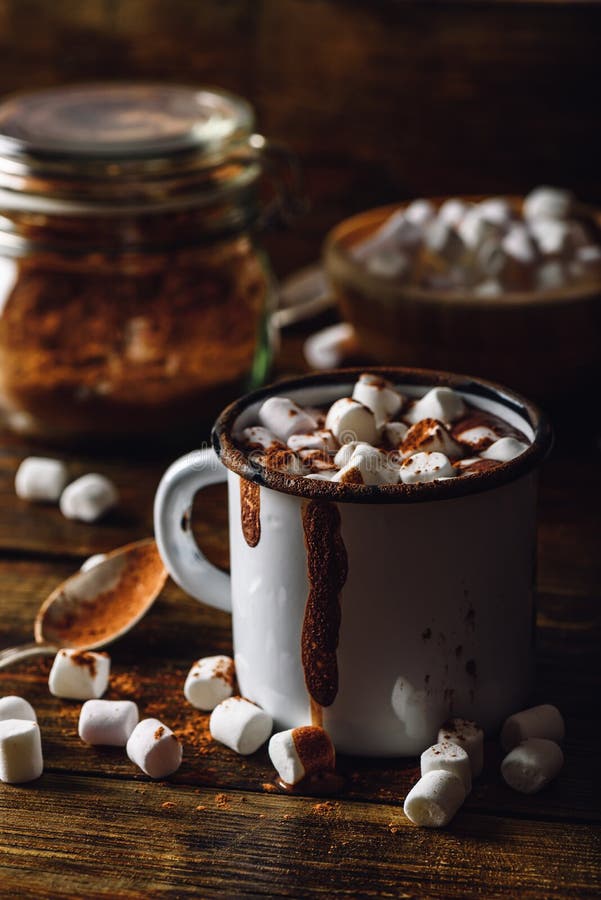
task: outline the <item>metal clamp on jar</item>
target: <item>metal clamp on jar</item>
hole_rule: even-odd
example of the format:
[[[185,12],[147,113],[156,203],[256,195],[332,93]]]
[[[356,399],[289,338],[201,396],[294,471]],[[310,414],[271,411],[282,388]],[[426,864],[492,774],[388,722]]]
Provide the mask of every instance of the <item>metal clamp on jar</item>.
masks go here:
[[[295,194],[293,165],[254,131],[254,111],[244,100],[221,91],[169,85],[108,84],[66,87],[17,96],[0,105],[0,404],[9,426],[26,435],[64,442],[146,436],[171,437],[186,429],[188,443],[229,399],[261,383],[269,370],[272,345],[269,322],[275,299],[274,284],[267,260],[254,241],[259,226],[291,207]],[[261,202],[258,187],[265,173],[274,183],[271,202]]]

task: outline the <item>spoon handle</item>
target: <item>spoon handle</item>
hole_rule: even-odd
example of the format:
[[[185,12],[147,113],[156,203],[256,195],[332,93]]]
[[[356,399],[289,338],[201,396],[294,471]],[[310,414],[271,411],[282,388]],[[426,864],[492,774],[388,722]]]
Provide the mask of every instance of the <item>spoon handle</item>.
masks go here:
[[[58,647],[48,644],[40,644],[33,642],[6,649],[0,652],[0,670],[15,662],[33,655],[55,653]]]

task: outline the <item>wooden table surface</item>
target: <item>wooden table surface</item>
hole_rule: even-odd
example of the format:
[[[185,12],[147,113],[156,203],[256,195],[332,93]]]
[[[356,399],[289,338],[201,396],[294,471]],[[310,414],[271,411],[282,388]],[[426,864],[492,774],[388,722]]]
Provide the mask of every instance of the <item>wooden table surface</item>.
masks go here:
[[[37,710],[43,738],[45,770],[41,780],[24,786],[0,785],[0,897],[8,897],[281,897],[592,897],[601,895],[599,740],[601,556],[599,544],[601,496],[600,449],[591,437],[568,449],[560,442],[541,476],[537,672],[533,702],[555,702],[566,717],[565,768],[553,784],[531,798],[511,791],[499,777],[500,752],[494,740],[487,745],[485,771],[452,824],[440,832],[416,828],[404,817],[401,803],[417,776],[416,759],[372,761],[340,757],[339,766],[347,781],[343,794],[330,800],[277,794],[265,748],[245,759],[210,740],[207,716],[186,705],[181,689],[190,664],[200,656],[231,651],[230,617],[194,601],[170,582],[148,615],[132,633],[111,647],[113,673],[107,698],[137,700],[142,716],[157,716],[173,727],[185,744],[182,769],[166,781],[153,782],[132,766],[121,749],[87,747],[76,737],[80,703],[51,698],[46,685],[51,659],[39,656],[0,672],[0,694],[23,694]],[[55,507],[27,505],[14,496],[13,481],[17,465],[33,448],[5,434],[0,445],[0,647],[30,640],[34,615],[44,596],[88,556],[152,533],[152,496],[169,458],[150,461],[71,457],[74,471],[99,470],[114,478],[122,494],[121,508],[100,524],[88,526],[64,520]],[[196,505],[194,520],[199,542],[213,560],[227,566],[227,528],[222,487],[210,489]],[[289,358],[298,363],[297,345],[287,341]]]

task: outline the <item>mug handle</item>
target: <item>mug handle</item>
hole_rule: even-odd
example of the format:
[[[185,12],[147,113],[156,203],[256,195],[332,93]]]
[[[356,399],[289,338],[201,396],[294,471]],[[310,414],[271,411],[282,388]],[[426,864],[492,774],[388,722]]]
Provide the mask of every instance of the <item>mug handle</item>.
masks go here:
[[[170,575],[183,590],[198,600],[224,611],[231,612],[231,577],[209,562],[197,545],[191,529],[191,511],[195,494],[204,487],[226,481],[228,471],[219,461],[213,449],[203,449],[186,454],[171,465],[162,477],[154,500],[154,522],[155,536],[161,558]]]

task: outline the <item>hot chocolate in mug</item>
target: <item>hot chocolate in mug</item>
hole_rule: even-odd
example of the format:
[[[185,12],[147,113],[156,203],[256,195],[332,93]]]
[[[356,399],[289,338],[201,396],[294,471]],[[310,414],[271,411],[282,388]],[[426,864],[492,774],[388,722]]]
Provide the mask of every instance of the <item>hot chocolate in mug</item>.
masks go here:
[[[194,451],[175,462],[163,476],[155,501],[155,533],[161,555],[173,579],[194,598],[232,613],[235,664],[240,693],[271,713],[277,730],[322,722],[340,752],[377,756],[415,755],[435,741],[439,727],[450,714],[477,720],[488,732],[498,727],[506,715],[522,707],[528,698],[533,658],[537,470],[551,443],[551,430],[543,414],[531,403],[501,386],[462,376],[400,368],[371,370],[389,380],[407,397],[417,399],[435,385],[446,385],[459,392],[472,407],[496,415],[525,434],[531,445],[518,457],[495,468],[461,477],[409,485],[371,486],[316,480],[264,468],[241,448],[235,437],[246,427],[257,424],[260,405],[270,396],[288,397],[301,406],[328,408],[337,398],[350,396],[360,370],[335,371],[279,383],[237,400],[222,413],[213,428],[213,449]],[[195,493],[208,484],[228,481],[231,577],[209,563],[196,544],[190,528],[190,511]]]

